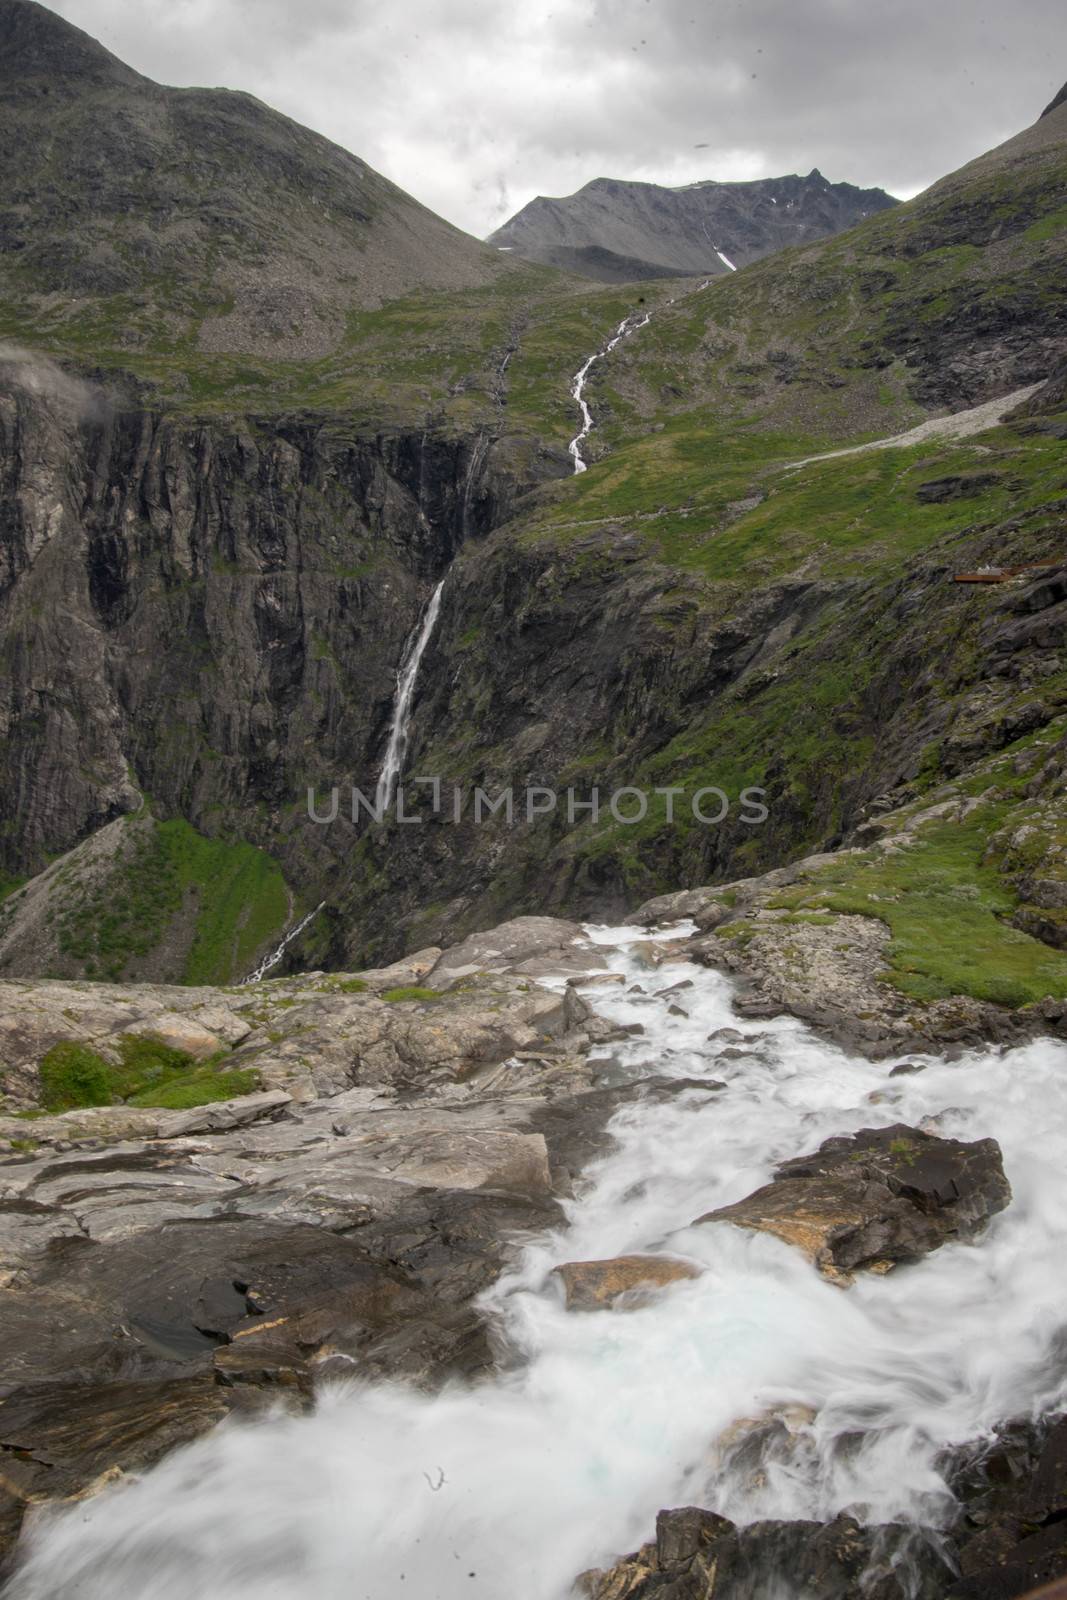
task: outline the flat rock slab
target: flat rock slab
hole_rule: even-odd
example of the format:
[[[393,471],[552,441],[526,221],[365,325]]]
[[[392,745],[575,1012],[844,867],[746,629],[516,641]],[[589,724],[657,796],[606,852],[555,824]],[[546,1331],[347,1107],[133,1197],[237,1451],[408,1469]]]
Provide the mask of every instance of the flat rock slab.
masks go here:
[[[566,964],[579,970],[602,967],[603,961],[575,948],[576,942],[584,939],[584,931],[579,924],[551,917],[527,916],[513,919],[485,932],[473,934],[459,944],[445,951],[430,971],[425,981],[430,988],[444,989],[463,978],[482,972],[518,972],[533,976],[560,971]]]
[[[948,1241],[973,1239],[1012,1198],[996,1140],[988,1139],[968,1143],[938,1137],[900,1124],[827,1140],[814,1154],[782,1163],[771,1182],[736,1204],[705,1214],[697,1222],[725,1222],[772,1235],[802,1250],[826,1278],[847,1285],[856,1269],[886,1270],[898,1262],[917,1260]]]

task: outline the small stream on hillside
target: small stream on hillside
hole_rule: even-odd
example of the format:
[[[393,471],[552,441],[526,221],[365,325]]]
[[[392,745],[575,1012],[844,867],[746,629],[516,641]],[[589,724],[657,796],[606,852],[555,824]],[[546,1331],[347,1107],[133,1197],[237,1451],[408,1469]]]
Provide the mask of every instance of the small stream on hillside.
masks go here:
[[[589,356],[573,377],[570,393],[581,413],[582,426],[579,432],[569,443],[568,449],[573,461],[575,475],[585,472],[588,465],[582,454],[582,446],[592,431],[594,425],[592,413],[585,397],[585,390],[589,374],[594,365],[609,354],[623,339],[647,325],[651,319],[651,312],[636,312],[630,314],[620,322],[614,334],[603,347]]]
[[[1067,1401],[1067,1378],[1054,1348],[1067,1320],[1062,1268],[1067,1246],[1067,1047],[1046,1040],[1004,1053],[978,1052],[893,1078],[889,1066],[851,1058],[790,1018],[755,1024],[734,1015],[728,979],[678,958],[651,971],[628,949],[646,930],[592,927],[587,934],[624,985],[584,989],[602,1015],[646,1030],[613,1050],[619,1070],[725,1083],[715,1094],[694,1086],[628,1106],[614,1117],[614,1148],[587,1172],[563,1227],[531,1239],[483,1302],[515,1360],[495,1378],[430,1397],[397,1384],[329,1388],[312,1416],[227,1426],[168,1459],[142,1479],[41,1521],[9,1600],[322,1600],[564,1599],[576,1574],[641,1544],[661,1507],[703,1504],[744,1523],[763,1518],[828,1518],[846,1506],[865,1522],[940,1523],[949,1505],[937,1462],[942,1448],[984,1435],[1001,1419],[1053,1409]],[[815,1149],[828,1136],[902,1121],[966,1139],[997,1137],[1015,1197],[976,1244],[949,1244],[919,1263],[838,1289],[785,1243],[724,1224],[692,1226],[693,1218],[751,1193],[780,1159]],[[701,1269],[636,1311],[566,1312],[552,1266],[626,1253],[667,1252]],[[733,1422],[786,1407],[799,1417],[796,1449],[754,1478],[717,1454],[716,1441]],[[752,1048],[725,1057],[707,1036],[725,1025],[739,1029]],[[683,993],[658,993],[686,979]]]

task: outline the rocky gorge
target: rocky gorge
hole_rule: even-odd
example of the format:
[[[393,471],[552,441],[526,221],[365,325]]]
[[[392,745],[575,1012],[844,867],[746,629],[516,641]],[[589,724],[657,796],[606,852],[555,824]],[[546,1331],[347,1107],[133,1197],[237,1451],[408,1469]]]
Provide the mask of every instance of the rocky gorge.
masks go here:
[[[717,275],[599,285],[501,254],[449,227],[348,153],[244,95],[156,86],[33,0],[0,3],[0,424],[0,1581],[11,1600],[331,1600],[514,1595],[595,1600],[1010,1600],[1067,1573],[1062,1175],[1067,1108],[1067,677],[1065,104],[917,198],[844,227],[818,173],[804,181],[820,237]],[[481,815],[471,795],[550,801]],[[702,792],[725,802],[713,823],[691,803]],[[429,802],[434,783],[469,805]]]
[[[1,1123],[5,1292],[4,1485],[8,1541],[28,1515],[11,1595],[104,1594],[120,1561],[129,1593],[228,1595],[277,1580],[260,1521],[265,1492],[286,1553],[282,1594],[345,1593],[353,1549],[338,1529],[292,1543],[305,1503],[285,1474],[312,1471],[309,1449],[338,1474],[374,1469],[350,1489],[363,1581],[425,1587],[454,1548],[459,1594],[474,1570],[496,1586],[522,1570],[527,1593],[557,1594],[603,1551],[647,1530],[657,1496],[684,1494],[703,1510],[661,1512],[654,1545],[579,1584],[589,1594],[744,1594],[788,1571],[802,1593],[881,1596],[1017,1594],[1062,1569],[1060,1439],[1048,1419],[1062,1403],[1056,1316],[1040,1306],[1040,1261],[1062,1249],[1053,1179],[1065,1047],[1046,1043],[863,1063],[788,1020],[745,1017],[691,922],[599,929],[532,917],[362,975],[310,974],[227,991],[8,982],[2,1049],[8,1093],[36,1105],[72,1045],[121,1063],[126,1039],[155,1040],[232,1071],[254,1064],[263,1088],[235,1099],[172,1110],[125,1104],[8,1117]],[[994,1378],[985,1334],[962,1361],[954,1329],[995,1306],[1007,1344]],[[212,1555],[211,1506],[237,1505],[248,1493],[260,1510]],[[413,1529],[385,1522],[369,1547],[358,1528],[412,1494]],[[559,1490],[530,1477],[522,1457],[547,1448],[559,1453]],[[605,1410],[602,1383],[636,1386],[626,1407]],[[589,1367],[589,1393],[578,1403],[572,1363]],[[250,1464],[280,1450],[268,1487]],[[913,1391],[915,1338],[924,1348],[922,1386]],[[550,1527],[553,1553],[527,1563]],[[775,1335],[788,1304],[793,1338]]]

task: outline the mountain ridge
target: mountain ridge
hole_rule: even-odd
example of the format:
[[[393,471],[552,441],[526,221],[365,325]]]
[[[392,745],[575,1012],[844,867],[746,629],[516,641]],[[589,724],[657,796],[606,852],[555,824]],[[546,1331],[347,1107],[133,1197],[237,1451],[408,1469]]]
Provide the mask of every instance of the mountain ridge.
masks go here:
[[[676,186],[598,176],[565,198],[538,196],[490,235],[487,242],[529,260],[610,282],[665,276],[717,275],[748,264],[786,246],[805,243],[845,230],[864,218],[900,203],[880,189],[864,190],[846,182],[830,183],[816,167],[808,174],[732,182],[707,179]]]
[[[146,797],[144,862],[165,876],[170,823],[255,846],[276,862],[297,905],[328,903],[290,957],[323,967],[415,948],[541,905],[598,914],[652,892],[766,867],[855,829],[870,799],[931,772],[964,715],[983,749],[1022,717],[1039,681],[1049,717],[1059,716],[1058,681],[1042,650],[1011,658],[1018,682],[994,672],[1015,591],[946,590],[944,572],[1053,560],[1058,547],[1057,411],[970,441],[810,461],[1039,383],[1065,354],[1063,176],[1067,136],[1062,109],[920,198],[706,284],[604,287],[482,253],[499,271],[476,291],[418,292],[349,316],[340,353],[236,361],[143,323],[130,295],[56,290],[35,322],[0,282],[0,330],[93,380],[96,408],[53,405],[25,363],[0,363],[0,478],[7,518],[0,541],[5,810],[21,822],[1,840],[3,865],[14,877],[34,873]],[[387,736],[397,665],[430,593],[452,568],[413,704],[409,770],[459,775],[481,784],[701,779],[766,785],[775,820],[759,834],[648,825],[640,834],[610,826],[357,831],[308,825],[307,785],[373,784]],[[140,902],[134,850],[86,882],[55,964],[118,961]],[[572,376],[641,304],[640,328],[589,371],[588,471],[574,478],[566,445],[578,426]],[[206,276],[196,261],[161,301],[166,318],[204,303]],[[922,626],[901,652],[897,592],[918,603]],[[154,192],[130,188],[128,220],[143,221]],[[64,897],[83,861],[69,861],[53,876]],[[70,187],[40,237],[55,242]],[[885,614],[894,630],[868,649]]]
[[[494,282],[509,270],[506,261],[431,212],[352,154],[243,93],[217,89],[171,89],[135,73],[85,34],[30,0],[0,0],[0,39],[7,45],[0,70],[0,137],[8,154],[0,174],[0,287],[22,303],[22,321],[32,325],[42,314],[62,323],[73,308],[54,309],[56,295],[98,301],[97,344],[103,315],[114,321],[118,340],[132,349],[158,338],[191,341],[202,349],[306,358],[337,346],[350,313],[411,291],[456,290]]]
[[[57,81],[70,79],[117,83],[128,86],[145,85],[151,81],[123,62],[91,35],[34,0],[6,0],[0,7],[0,85],[19,84],[35,93],[40,91],[36,79],[47,77],[54,88]]]

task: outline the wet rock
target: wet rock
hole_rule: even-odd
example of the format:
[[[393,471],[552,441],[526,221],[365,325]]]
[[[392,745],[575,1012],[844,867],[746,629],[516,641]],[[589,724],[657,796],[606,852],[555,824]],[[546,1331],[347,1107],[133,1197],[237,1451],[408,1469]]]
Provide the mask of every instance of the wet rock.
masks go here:
[[[632,942],[628,947],[628,952],[639,965],[651,969],[655,969],[664,963],[668,958],[669,953],[664,942],[648,940],[641,940]]]
[[[724,1222],[770,1234],[802,1250],[825,1277],[846,1285],[858,1268],[885,1270],[895,1263],[918,1259],[948,1241],[974,1238],[1012,1198],[996,1141],[988,1139],[968,1143],[941,1138],[901,1124],[828,1140],[813,1154],[780,1164],[772,1182],[738,1203],[701,1216],[696,1222]]]
[[[48,1382],[8,1390],[0,1404],[0,1440],[5,1456],[5,1469],[0,1484],[0,1555],[13,1545],[28,1508],[50,1500],[69,1501],[87,1496],[131,1473],[142,1472],[175,1448],[188,1443],[223,1420],[230,1410],[226,1396],[207,1370],[191,1377],[174,1375],[156,1382],[119,1380],[86,1385],[78,1381]]]
[[[558,1195],[570,1192],[571,1176],[607,1146],[611,1113],[645,1091],[629,1071],[624,1087],[596,1090],[589,1048],[596,1038],[634,1034],[596,1016],[575,989],[551,993],[524,975],[502,970],[450,978],[433,999],[384,996],[425,971],[428,955],[360,977],[310,973],[237,992],[59,982],[8,983],[0,987],[0,1055],[30,1100],[40,1056],[59,1036],[107,1045],[119,1032],[172,1027],[189,1044],[205,1033],[234,1046],[226,1064],[252,1067],[267,1086],[246,1096],[180,1111],[113,1105],[35,1118],[0,1117],[0,1272],[5,1288],[0,1448],[10,1422],[13,1469],[0,1505],[0,1530],[13,1539],[26,1503],[84,1492],[212,1426],[232,1411],[255,1412],[276,1396],[303,1407],[324,1376],[401,1379],[428,1386],[489,1371],[494,1349],[474,1300],[500,1275],[518,1236],[560,1223]],[[569,926],[536,920],[509,944],[510,955],[571,936]],[[125,1450],[123,1439],[135,1431],[144,1448]]]
[[[655,1540],[608,1570],[583,1574],[578,1589],[591,1600],[733,1600],[745,1600],[782,1593],[805,1600],[940,1600],[952,1571],[939,1553],[904,1527],[862,1527],[846,1514],[825,1525],[813,1522],[756,1522],[742,1529],[713,1512],[692,1506],[658,1513]],[[908,1565],[897,1576],[893,1567],[906,1556]]]
[[[950,1600],[1013,1600],[1045,1584],[1067,1578],[1067,1418],[1044,1423],[1030,1420],[1006,1425],[993,1439],[963,1452],[949,1480],[962,1505],[961,1517],[953,1531],[959,1554],[960,1578],[947,1592]]]
[[[692,1279],[700,1275],[699,1269],[687,1262],[662,1256],[646,1255],[629,1255],[610,1259],[570,1262],[552,1270],[562,1281],[567,1309],[573,1311],[592,1311],[613,1308],[629,1310],[648,1303],[658,1289],[675,1282]]]

